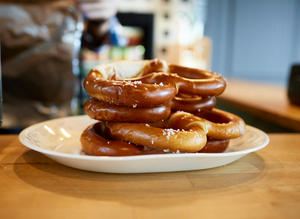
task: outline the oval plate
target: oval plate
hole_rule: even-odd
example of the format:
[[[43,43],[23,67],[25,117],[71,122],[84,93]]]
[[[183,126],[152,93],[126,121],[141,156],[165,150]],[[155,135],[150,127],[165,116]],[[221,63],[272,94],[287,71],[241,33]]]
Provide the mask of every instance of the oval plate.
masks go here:
[[[90,156],[85,154],[81,147],[79,139],[81,134],[86,127],[96,122],[85,115],[83,116],[75,116],[56,119],[47,121],[33,125],[23,130],[19,135],[19,139],[22,144],[31,149],[39,152],[61,164],[78,169],[90,171],[112,173],[137,173],[160,172],[183,171],[196,170],[212,168],[228,164],[235,161],[244,156],[250,153],[258,150],[266,146],[269,142],[269,138],[267,134],[256,128],[247,125],[245,134],[239,138],[230,140],[229,146],[225,152],[221,153],[186,153],[178,154],[174,153],[154,155],[130,156],[126,157]]]

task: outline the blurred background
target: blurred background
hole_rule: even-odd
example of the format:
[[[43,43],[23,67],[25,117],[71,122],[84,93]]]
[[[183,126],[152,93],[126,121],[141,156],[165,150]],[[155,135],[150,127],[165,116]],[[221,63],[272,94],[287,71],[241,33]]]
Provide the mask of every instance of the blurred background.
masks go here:
[[[48,8],[43,15],[41,10],[32,6],[40,1],[1,1],[0,10],[0,28],[2,49],[11,49],[2,52],[2,70],[4,85],[11,88],[8,82],[15,78],[21,67],[20,57],[29,56],[45,47],[41,47],[42,42],[50,46],[49,42],[54,40],[58,48],[57,42],[66,42],[69,49],[73,48],[69,59],[64,59],[70,63],[69,67],[59,71],[71,71],[75,77],[72,90],[72,98],[66,101],[69,107],[60,107],[63,103],[54,103],[51,99],[44,101],[38,98],[34,100],[35,110],[47,116],[36,119],[30,119],[23,123],[17,123],[22,119],[15,119],[14,114],[6,116],[4,108],[4,117],[2,131],[12,129],[19,130],[31,124],[44,120],[63,116],[84,114],[82,107],[87,95],[81,85],[85,76],[93,66],[103,63],[118,60],[135,60],[159,58],[169,62],[190,67],[205,69],[220,73],[227,78],[234,78],[287,86],[290,73],[291,66],[300,62],[300,0],[117,0],[113,1],[103,1],[117,9],[107,17],[99,19],[90,15],[85,11],[87,7],[80,7],[83,1],[55,1],[64,3],[59,8],[60,13],[51,15]],[[29,45],[28,40],[37,36],[34,32],[35,28],[39,29],[39,47],[35,46],[35,52],[26,52],[23,44],[21,49],[16,49],[15,54],[8,53],[24,36],[22,29],[12,28],[17,26],[9,23],[7,17],[11,18],[14,13],[21,13],[24,17],[20,16],[14,19],[14,24],[23,21],[27,15],[36,26],[33,27],[25,23],[23,29],[27,38],[23,42]],[[93,27],[101,25],[103,31],[98,38],[94,36],[97,31],[93,31]],[[5,17],[4,13],[11,4],[18,7],[19,11],[15,9]],[[59,33],[61,23],[65,23],[64,27],[70,30]],[[50,53],[55,57],[63,55],[62,50]],[[45,13],[49,17],[43,22],[37,22]],[[6,94],[5,89],[3,94],[5,107],[5,97],[10,100],[11,94]],[[19,54],[18,63],[12,60]],[[34,65],[36,58],[28,60]],[[50,34],[44,39],[41,34]],[[238,114],[245,115],[240,112],[230,109]],[[49,60],[49,55],[45,55],[45,59]],[[14,73],[9,66],[13,66]],[[62,49],[64,44],[59,44]],[[101,10],[95,13],[101,14]],[[44,75],[40,78],[49,77]],[[52,87],[57,85],[53,82]],[[18,98],[24,100],[24,97]]]
[[[125,21],[127,16],[121,16],[120,23],[124,20],[125,26],[123,31],[126,37],[131,37],[130,45],[143,45],[136,48],[118,50],[114,47],[110,52],[111,59],[130,58],[149,58],[158,57],[174,63],[203,68],[212,70],[226,76],[283,84],[287,82],[290,66],[300,61],[300,28],[299,24],[300,18],[300,0],[294,0],[168,0],[119,0],[118,5],[118,13],[136,13],[149,16],[141,17],[139,24]],[[145,54],[143,49],[151,50],[151,43],[146,43],[143,39],[145,31],[148,31],[146,35],[153,35],[153,53]],[[149,28],[154,29],[150,34]],[[141,19],[145,21],[143,25]]]

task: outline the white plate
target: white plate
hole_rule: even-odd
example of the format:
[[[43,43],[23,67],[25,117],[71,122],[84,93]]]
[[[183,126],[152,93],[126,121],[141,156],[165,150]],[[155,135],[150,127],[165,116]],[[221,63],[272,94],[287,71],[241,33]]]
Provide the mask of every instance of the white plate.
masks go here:
[[[183,171],[205,169],[221,166],[233,162],[242,157],[250,153],[258,150],[266,146],[269,142],[269,136],[260,130],[250,126],[246,126],[246,133],[240,138],[231,140],[228,149],[223,153],[217,153],[213,154],[207,153],[197,153],[149,155],[120,157],[109,157],[102,156],[100,157],[85,155],[81,148],[79,139],[82,132],[87,126],[96,122],[87,116],[75,116],[51,120],[33,125],[25,129],[20,133],[19,138],[22,144],[31,149],[37,151],[54,160],[64,165],[75,168],[90,171],[113,173],[135,173],[158,172]]]

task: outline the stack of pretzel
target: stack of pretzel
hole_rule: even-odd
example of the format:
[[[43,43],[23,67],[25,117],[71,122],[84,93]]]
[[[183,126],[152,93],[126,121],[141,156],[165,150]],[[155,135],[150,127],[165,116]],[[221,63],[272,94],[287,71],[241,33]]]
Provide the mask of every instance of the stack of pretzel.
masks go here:
[[[212,72],[170,64],[163,60],[153,59],[155,60],[129,61],[120,61],[99,65],[90,70],[84,81],[84,88],[91,97],[85,102],[84,109],[89,117],[99,121],[85,129],[80,138],[82,147],[88,154],[98,156],[126,156],[169,153],[197,153],[201,152],[212,153],[221,153],[228,147],[229,140],[243,135],[245,128],[245,123],[241,118],[233,114],[214,108],[216,101],[215,96],[219,95],[226,89],[226,81],[221,75]]]

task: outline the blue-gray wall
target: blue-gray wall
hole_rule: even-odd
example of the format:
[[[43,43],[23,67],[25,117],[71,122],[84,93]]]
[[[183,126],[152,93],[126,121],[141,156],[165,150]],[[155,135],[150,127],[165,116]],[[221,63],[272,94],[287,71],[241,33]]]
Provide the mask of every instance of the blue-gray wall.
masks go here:
[[[205,28],[205,35],[211,37],[213,42],[212,65],[212,71],[218,72],[227,77],[264,81],[280,84],[286,84],[292,63],[300,63],[300,0],[208,0],[207,16]]]

